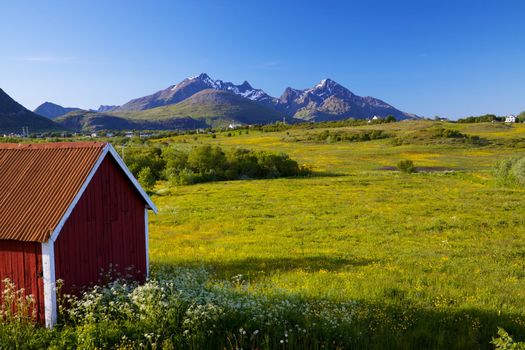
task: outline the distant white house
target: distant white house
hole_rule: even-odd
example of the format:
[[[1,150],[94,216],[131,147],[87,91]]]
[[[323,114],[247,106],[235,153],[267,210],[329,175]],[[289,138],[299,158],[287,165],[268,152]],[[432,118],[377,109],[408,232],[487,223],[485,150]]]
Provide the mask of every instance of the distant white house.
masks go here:
[[[92,132],[91,137],[94,138],[98,137],[97,133],[93,133]]]
[[[372,123],[370,122],[375,121],[383,119],[383,118],[376,115],[375,115],[370,119],[368,119],[368,123]]]
[[[505,118],[505,123],[516,123],[517,121],[517,117],[514,115],[510,115]]]
[[[228,128],[234,130],[232,129],[236,129],[242,127],[242,126],[243,125],[239,124],[231,123],[233,124],[229,124]]]

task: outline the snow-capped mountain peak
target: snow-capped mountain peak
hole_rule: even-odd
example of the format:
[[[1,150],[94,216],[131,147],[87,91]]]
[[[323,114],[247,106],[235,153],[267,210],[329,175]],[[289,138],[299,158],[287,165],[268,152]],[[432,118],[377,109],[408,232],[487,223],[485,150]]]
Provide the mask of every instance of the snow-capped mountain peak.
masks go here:
[[[348,118],[364,119],[376,115],[385,116],[390,114],[400,119],[412,118],[413,116],[398,110],[383,101],[368,97],[362,97],[355,95],[349,90],[332,79],[325,78],[311,88],[302,90],[287,88],[279,99],[270,96],[262,90],[252,87],[249,82],[245,81],[240,85],[211,78],[208,74],[203,73],[187,78],[177,84],[150,95],[131,100],[116,111],[131,111],[149,109],[157,107],[176,104],[189,98],[205,90],[211,89],[231,93],[261,104],[286,116],[308,120],[334,120]]]

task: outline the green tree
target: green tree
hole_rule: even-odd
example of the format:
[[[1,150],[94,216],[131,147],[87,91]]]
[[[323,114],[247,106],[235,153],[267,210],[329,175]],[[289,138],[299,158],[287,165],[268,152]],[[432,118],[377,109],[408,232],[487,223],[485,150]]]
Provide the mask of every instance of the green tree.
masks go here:
[[[525,111],[522,111],[517,117],[519,122],[525,122]]]
[[[138,176],[138,180],[141,185],[146,191],[150,191],[154,188],[156,181],[156,179],[152,171],[149,167],[145,166],[147,167],[142,168],[139,173]]]
[[[188,153],[178,149],[172,147],[168,147],[163,149],[162,153],[162,157],[165,163],[164,175],[166,179],[171,181],[175,177],[177,177],[180,172],[187,167],[188,159]]]
[[[398,120],[392,115],[388,115],[385,120],[386,120],[387,123],[395,122]]]
[[[203,145],[192,150],[189,155],[187,160],[188,166],[193,172],[203,175],[208,175],[215,179],[219,179],[222,177],[227,164],[226,158],[225,154],[221,148],[217,146]]]

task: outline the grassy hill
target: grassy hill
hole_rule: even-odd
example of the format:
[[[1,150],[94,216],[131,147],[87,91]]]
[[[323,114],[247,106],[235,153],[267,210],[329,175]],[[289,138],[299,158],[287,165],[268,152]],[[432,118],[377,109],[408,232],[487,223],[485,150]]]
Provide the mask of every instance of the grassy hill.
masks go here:
[[[72,112],[55,120],[64,126],[78,130],[121,129],[145,129],[149,130],[164,129],[190,129],[212,127],[225,127],[231,123],[252,124],[261,123],[261,124],[273,122],[281,119],[279,113],[258,103],[226,91],[220,91],[208,89],[198,93],[178,104],[154,108],[141,111],[127,112],[101,113],[82,111]]]
[[[134,116],[126,116],[110,113],[100,113],[88,111],[76,111],[67,114],[56,119],[56,122],[70,129],[78,131],[117,130],[154,130],[177,129],[187,129],[204,128],[208,125],[203,121],[186,117],[154,118],[150,119],[144,118],[138,118]]]

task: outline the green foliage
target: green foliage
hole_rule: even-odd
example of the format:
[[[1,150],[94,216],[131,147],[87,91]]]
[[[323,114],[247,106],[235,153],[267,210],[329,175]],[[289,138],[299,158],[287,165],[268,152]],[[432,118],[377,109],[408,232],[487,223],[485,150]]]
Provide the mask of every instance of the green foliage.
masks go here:
[[[505,117],[497,117],[496,115],[492,114],[485,114],[487,115],[477,116],[473,116],[465,118],[459,119],[456,121],[459,123],[480,123],[496,121],[504,121]]]
[[[502,350],[525,350],[525,342],[515,342],[509,334],[502,328],[498,327],[498,337],[492,339],[491,344],[494,344],[495,349]]]
[[[383,139],[390,137],[390,135],[386,133],[382,130],[365,130],[355,131],[333,130],[323,130],[322,132],[314,134],[306,134],[305,137],[299,138],[295,137],[294,141],[321,142],[332,143],[337,142],[361,142],[374,140]]]
[[[458,144],[487,145],[488,141],[476,135],[468,135],[457,130],[453,129],[449,129],[439,126],[437,127],[433,127],[420,129],[403,136],[395,138],[393,142],[395,145],[412,144],[435,144],[439,143],[454,144]]]
[[[394,122],[398,121],[397,120],[393,115],[388,115],[385,120],[385,122],[389,123]]]
[[[402,160],[397,163],[397,167],[399,170],[400,171],[404,173],[413,173],[416,171],[413,161],[409,160]]]
[[[197,173],[215,172],[220,175],[223,173],[225,166],[226,161],[226,157],[222,149],[218,146],[205,145],[194,148],[189,154],[187,165],[190,169]]]
[[[142,187],[147,191],[151,191],[153,188],[156,182],[156,178],[149,166],[144,166],[140,171],[137,178]]]
[[[240,148],[234,148],[226,152],[220,146],[202,145],[193,148],[187,152],[172,148],[165,149],[162,153],[162,157],[166,165],[163,176],[173,184],[185,185],[204,182],[227,180],[266,178],[272,178],[307,175],[309,171],[303,167],[299,167],[298,163],[290,158],[287,154],[262,151],[252,151]]]
[[[156,179],[160,179],[165,168],[165,162],[162,156],[162,149],[155,147],[126,147],[122,152],[123,157],[126,164],[135,177],[138,177],[142,169],[148,167]]]
[[[525,186],[525,158],[519,158],[515,157],[508,159],[504,159],[496,163],[493,169],[493,174],[497,180],[498,184],[505,186]]]

